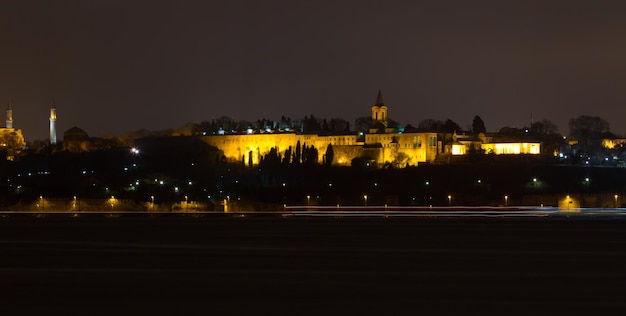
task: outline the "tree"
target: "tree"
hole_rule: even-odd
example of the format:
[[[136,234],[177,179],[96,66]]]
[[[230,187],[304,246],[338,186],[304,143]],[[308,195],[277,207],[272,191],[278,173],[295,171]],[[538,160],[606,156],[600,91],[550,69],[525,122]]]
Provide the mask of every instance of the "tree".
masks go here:
[[[217,127],[217,129],[221,128],[224,130],[229,130],[234,128],[234,120],[231,118],[227,116],[223,116],[214,120],[215,127]]]
[[[476,115],[473,120],[472,125],[472,131],[474,134],[485,133],[486,133],[486,128],[484,123],[482,119],[477,115]]]
[[[281,158],[276,147],[271,147],[270,152],[265,155],[262,156],[259,165],[264,167],[268,167],[272,168],[278,166],[281,162]]]
[[[424,119],[418,124],[418,128],[423,130],[434,131],[438,131],[442,130],[445,124],[441,121],[440,120],[428,119]]]
[[[554,134],[558,133],[558,127],[552,122],[546,119],[545,119],[538,122],[531,123],[530,132],[535,135],[541,135]]]
[[[317,164],[318,160],[318,151],[313,145],[305,148],[307,149],[302,152],[306,155],[306,159],[305,163],[309,165],[316,164]]]
[[[293,163],[298,164],[301,162],[301,152],[302,154],[301,148],[301,144],[299,140],[298,139],[296,146],[294,156]]]
[[[303,121],[303,132],[305,133],[320,132],[322,128],[320,124],[313,114],[309,117],[305,116],[304,120]]]
[[[404,131],[405,132],[416,132],[417,130],[417,128],[416,128],[410,124],[409,124],[405,126]]]
[[[595,117],[584,115],[578,116],[580,117],[570,119],[569,124],[570,136],[578,140],[581,149],[586,151],[599,149],[601,146],[601,141],[603,134],[607,133],[610,131],[608,122],[601,118],[596,116]]]
[[[5,146],[3,146],[6,151],[7,156],[13,157],[21,153],[22,149],[24,148],[26,144],[23,137],[21,133],[11,132],[9,133],[5,133],[0,136],[0,142]]]
[[[450,119],[447,119],[444,124],[444,131],[448,133],[460,132],[461,131],[461,127],[455,122]]]
[[[409,156],[406,154],[402,152],[398,152],[394,155],[394,159],[392,163],[392,166],[399,167],[406,167],[407,163],[408,159],[409,161]]]
[[[329,131],[330,128],[328,122],[326,118],[324,118],[322,124],[322,128],[321,126],[322,131]]]
[[[369,128],[372,122],[371,117],[367,116],[363,116],[365,117],[360,117],[355,120],[355,127],[357,132],[368,132],[369,130]]]
[[[290,164],[292,157],[292,148],[290,145],[289,147],[285,152],[285,154],[282,163],[286,165]]]
[[[340,118],[332,118],[330,122],[331,127],[330,125],[331,130],[338,132],[345,131],[349,131],[349,122],[344,119]]]
[[[332,162],[334,158],[334,151],[331,143],[327,147],[325,155],[325,164],[329,166],[332,165]]]
[[[577,138],[587,138],[600,137],[604,133],[609,132],[609,123],[603,119],[599,117],[593,117],[585,115],[578,116],[580,117],[570,119],[569,124],[570,136]]]

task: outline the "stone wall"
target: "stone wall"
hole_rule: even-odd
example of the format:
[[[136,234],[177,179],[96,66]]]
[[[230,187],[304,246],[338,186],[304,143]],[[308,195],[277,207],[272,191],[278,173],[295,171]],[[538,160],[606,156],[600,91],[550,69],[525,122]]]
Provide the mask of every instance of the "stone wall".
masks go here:
[[[298,143],[309,147],[314,146],[318,151],[318,161],[323,162],[328,145],[332,143],[334,155],[333,165],[348,166],[354,158],[371,158],[377,165],[392,164],[417,166],[419,162],[433,162],[437,155],[437,145],[429,143],[429,138],[437,139],[437,133],[378,134],[367,134],[365,143],[358,141],[358,136],[350,134],[346,135],[328,135],[281,133],[269,133],[267,134],[220,135],[202,136],[203,141],[222,150],[226,158],[231,161],[242,162],[246,164],[258,165],[263,156],[269,153],[272,148],[276,148],[279,154],[284,157],[286,151],[291,147],[293,153]]]

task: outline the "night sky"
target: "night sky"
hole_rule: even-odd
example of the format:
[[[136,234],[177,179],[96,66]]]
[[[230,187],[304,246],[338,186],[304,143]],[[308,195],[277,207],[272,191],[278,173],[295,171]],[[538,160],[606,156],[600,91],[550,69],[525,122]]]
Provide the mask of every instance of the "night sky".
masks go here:
[[[602,117],[609,122],[613,132],[626,135],[626,3],[622,1],[386,1],[175,1],[96,0],[56,1],[4,0],[0,2],[0,109],[4,109],[10,96],[14,104],[14,127],[22,128],[27,141],[48,139],[49,106],[56,97],[59,136],[74,125],[83,128],[90,136],[119,135],[142,128],[157,130],[180,127],[189,122],[197,123],[224,115],[247,120],[262,118],[279,120],[282,115],[297,119],[313,113],[316,117],[353,119],[368,115],[380,88],[392,119],[415,126],[424,119],[455,120],[462,128],[470,127],[473,117],[479,114],[490,132],[505,126],[521,127],[530,123],[530,118],[551,120],[567,135],[569,119],[583,114]],[[0,111],[0,121],[4,123],[4,111]]]

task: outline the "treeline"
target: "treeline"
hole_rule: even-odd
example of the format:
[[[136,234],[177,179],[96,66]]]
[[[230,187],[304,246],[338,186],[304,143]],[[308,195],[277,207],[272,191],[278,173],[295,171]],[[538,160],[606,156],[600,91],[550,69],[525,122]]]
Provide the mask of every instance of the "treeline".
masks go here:
[[[200,134],[205,135],[219,134],[220,132],[229,133],[246,133],[250,131],[257,133],[261,132],[290,131],[295,131],[303,133],[329,133],[350,132],[350,124],[347,120],[340,118],[332,118],[329,120],[325,118],[316,118],[314,115],[306,116],[302,119],[298,119],[294,120],[283,115],[280,120],[269,120],[264,118],[252,121],[241,120],[237,121],[229,117],[225,116],[209,121],[203,121],[192,128],[192,133],[196,135]]]
[[[281,165],[299,164],[312,165],[320,163],[319,161],[319,150],[313,145],[309,146],[305,143],[301,144],[299,140],[293,149],[292,145],[286,150],[284,154],[279,153],[276,147],[271,148],[268,154],[262,156],[259,165],[263,167],[275,168]],[[329,166],[332,164],[334,157],[334,152],[332,144],[329,144],[326,149],[321,164]]]

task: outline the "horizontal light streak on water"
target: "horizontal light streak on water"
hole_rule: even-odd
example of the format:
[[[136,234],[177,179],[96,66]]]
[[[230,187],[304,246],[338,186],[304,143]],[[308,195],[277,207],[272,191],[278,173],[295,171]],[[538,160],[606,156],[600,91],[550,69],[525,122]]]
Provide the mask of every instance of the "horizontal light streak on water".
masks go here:
[[[285,215],[300,216],[322,217],[343,216],[347,217],[454,217],[544,217],[553,214],[559,213],[558,208],[550,207],[499,207],[483,206],[479,207],[461,206],[450,207],[398,206],[293,206],[289,206],[284,209],[289,212]]]
[[[509,213],[505,214],[483,213],[478,212],[472,213],[448,212],[423,212],[401,213],[396,213],[392,212],[388,213],[370,212],[295,212],[283,215],[286,216],[322,217],[546,217],[552,215],[549,213],[521,213],[523,214]]]
[[[622,208],[581,208],[566,210],[555,207],[524,207],[460,206],[447,207],[443,206],[432,207],[428,206],[329,206],[289,206],[284,209],[289,212],[285,216],[333,217],[536,217],[559,216],[611,216],[617,217],[626,216],[626,209]]]

